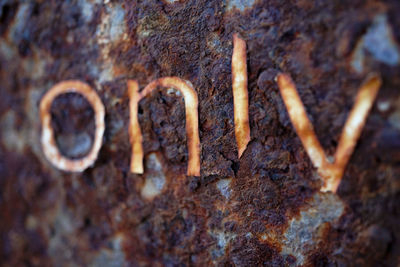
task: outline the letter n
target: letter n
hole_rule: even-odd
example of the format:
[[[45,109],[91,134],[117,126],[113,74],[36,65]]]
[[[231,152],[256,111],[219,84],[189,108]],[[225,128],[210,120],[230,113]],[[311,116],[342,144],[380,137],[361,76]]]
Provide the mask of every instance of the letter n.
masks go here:
[[[127,84],[130,101],[130,118],[129,133],[132,149],[131,167],[130,165],[131,172],[141,174],[143,173],[143,156],[142,135],[138,119],[138,107],[140,100],[146,96],[158,87],[174,88],[180,91],[184,97],[186,117],[186,130],[187,134],[189,158],[188,162],[187,175],[190,176],[200,176],[200,145],[198,125],[198,100],[197,95],[191,84],[177,77],[165,77],[156,80],[147,85],[140,93],[139,90],[139,86],[136,80],[129,80]]]

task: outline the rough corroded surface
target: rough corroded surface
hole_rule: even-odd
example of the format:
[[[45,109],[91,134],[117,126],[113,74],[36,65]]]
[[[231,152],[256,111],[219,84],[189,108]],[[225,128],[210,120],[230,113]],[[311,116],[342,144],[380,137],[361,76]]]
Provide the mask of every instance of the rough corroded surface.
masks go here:
[[[6,266],[92,265],[97,266],[207,266],[211,264],[223,266],[294,266],[298,265],[333,266],[397,266],[400,254],[400,61],[400,4],[396,1],[284,1],[276,0],[254,1],[229,0],[223,1],[104,1],[99,0],[43,1],[3,0],[0,4],[0,263]],[[58,82],[67,79],[79,79],[91,85],[98,93],[106,107],[106,130],[98,160],[93,167],[80,174],[72,174],[57,170],[46,160],[40,145],[39,102],[45,92]],[[280,70],[292,76],[322,145],[330,155],[334,152],[342,128],[362,80],[372,71],[381,73],[383,84],[355,151],[348,165],[337,195],[318,193],[321,182],[292,127],[274,79]],[[144,139],[145,173],[141,176],[129,172],[130,150],[128,131],[129,114],[126,80],[137,79],[142,88],[154,79],[174,75],[192,82],[199,98],[199,124],[201,147],[201,177],[187,177],[185,173],[188,160],[183,99],[178,92],[168,89],[160,90],[140,102],[139,117]],[[80,157],[89,151],[94,133],[93,109],[81,96],[72,94],[58,97],[51,107],[57,142],[63,154],[72,158]],[[235,142],[231,82],[232,33],[238,33],[247,43],[251,140],[239,161]]]

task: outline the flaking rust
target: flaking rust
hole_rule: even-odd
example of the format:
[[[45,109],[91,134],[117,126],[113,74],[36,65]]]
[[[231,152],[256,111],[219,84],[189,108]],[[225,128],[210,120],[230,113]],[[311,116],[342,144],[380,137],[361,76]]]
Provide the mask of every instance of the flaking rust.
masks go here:
[[[94,266],[399,266],[400,175],[400,66],[398,60],[400,35],[399,6],[397,1],[347,1],[345,5],[336,1],[281,1],[275,0],[241,1],[232,0],[138,1],[113,0],[41,1],[0,0],[0,259],[3,266],[63,266],[67,265]],[[82,172],[58,171],[43,153],[41,137],[40,101],[53,84],[74,78],[90,85],[101,99],[105,110],[105,129],[97,160]],[[324,180],[295,131],[275,78],[278,73],[290,74],[320,143],[322,156],[335,155],[346,120],[355,106],[354,98],[367,73],[379,73],[382,83],[336,192],[320,192]],[[78,92],[57,95],[50,109],[54,138],[63,156],[78,160],[86,157],[91,150],[96,130],[94,107]],[[130,108],[127,81],[137,81],[138,93],[147,85],[162,77],[176,77],[191,82],[198,98],[198,132],[200,140],[200,176],[187,176],[189,157],[185,100],[179,90],[153,90]],[[239,158],[239,144],[235,132],[235,115],[247,115],[234,105],[236,93],[246,88],[244,82],[237,92],[233,86],[235,35],[247,43],[239,51],[247,66],[248,116],[252,140],[242,139],[244,151]],[[132,155],[132,139],[129,132],[130,112],[138,108],[137,129],[141,129],[144,174],[137,174],[130,171]],[[77,142],[63,142],[68,137]]]

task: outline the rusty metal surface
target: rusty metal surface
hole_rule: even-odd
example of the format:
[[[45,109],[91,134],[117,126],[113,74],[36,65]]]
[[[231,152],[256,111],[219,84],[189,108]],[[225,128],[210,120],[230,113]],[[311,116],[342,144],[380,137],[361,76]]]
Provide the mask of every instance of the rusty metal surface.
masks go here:
[[[53,1],[30,1],[2,0],[0,4],[0,264],[6,266],[276,266],[397,266],[400,260],[400,45],[400,4],[396,1],[243,1],[237,0],[215,1],[103,1],[99,0]],[[57,170],[46,160],[40,145],[40,129],[39,104],[42,97],[54,84],[66,79],[78,79],[87,83],[97,91],[106,108],[106,129],[98,159],[92,168],[78,175]],[[321,182],[291,124],[274,78],[278,72],[286,72],[292,76],[322,145],[328,154],[333,154],[342,128],[361,82],[371,71],[380,73],[383,84],[337,193],[320,193]],[[140,102],[139,117],[143,138],[145,172],[142,176],[130,173],[129,110],[126,80],[135,78],[142,88],[155,79],[167,76],[177,76],[192,83],[199,97],[199,127],[201,146],[201,177],[186,177],[187,153],[183,99],[179,92],[171,90],[158,91]],[[69,94],[57,98],[51,108],[58,146],[63,154],[72,158],[80,157],[89,151],[94,133],[93,111],[88,102],[78,95]],[[231,73],[232,33],[238,33],[246,41],[247,51],[249,110],[251,140],[239,161],[235,140]]]

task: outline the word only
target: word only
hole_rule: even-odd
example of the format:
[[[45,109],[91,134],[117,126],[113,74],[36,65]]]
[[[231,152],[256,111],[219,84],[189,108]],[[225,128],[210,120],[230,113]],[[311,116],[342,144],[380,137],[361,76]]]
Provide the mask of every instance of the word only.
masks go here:
[[[45,94],[40,103],[40,116],[42,124],[41,143],[45,155],[52,165],[64,171],[82,172],[96,161],[102,142],[105,126],[104,118],[105,110],[103,103],[95,91],[87,84],[77,80],[60,81]],[[291,121],[308,155],[323,181],[322,191],[329,191],[336,192],[341,180],[348,162],[353,152],[359,138],[369,112],[375,99],[381,84],[381,78],[375,74],[369,76],[359,89],[354,105],[345,124],[333,159],[327,157],[315,133],[296,88],[289,75],[281,73],[275,78]],[[173,88],[181,92],[184,98],[186,117],[186,130],[189,154],[187,172],[187,176],[200,176],[200,144],[198,122],[198,97],[191,83],[176,77],[163,77],[151,82],[140,92],[137,80],[127,80],[130,112],[129,133],[131,145],[131,158],[130,169],[132,173],[143,174],[143,156],[142,135],[138,118],[139,101],[159,87]],[[95,114],[95,130],[94,141],[89,153],[85,157],[77,159],[69,159],[61,154],[56,144],[52,127],[50,110],[52,102],[58,95],[72,92],[80,94],[87,99]],[[232,69],[232,87],[233,93],[235,136],[238,149],[238,158],[240,158],[245,150],[250,139],[247,69],[246,42],[234,33],[233,38]]]

